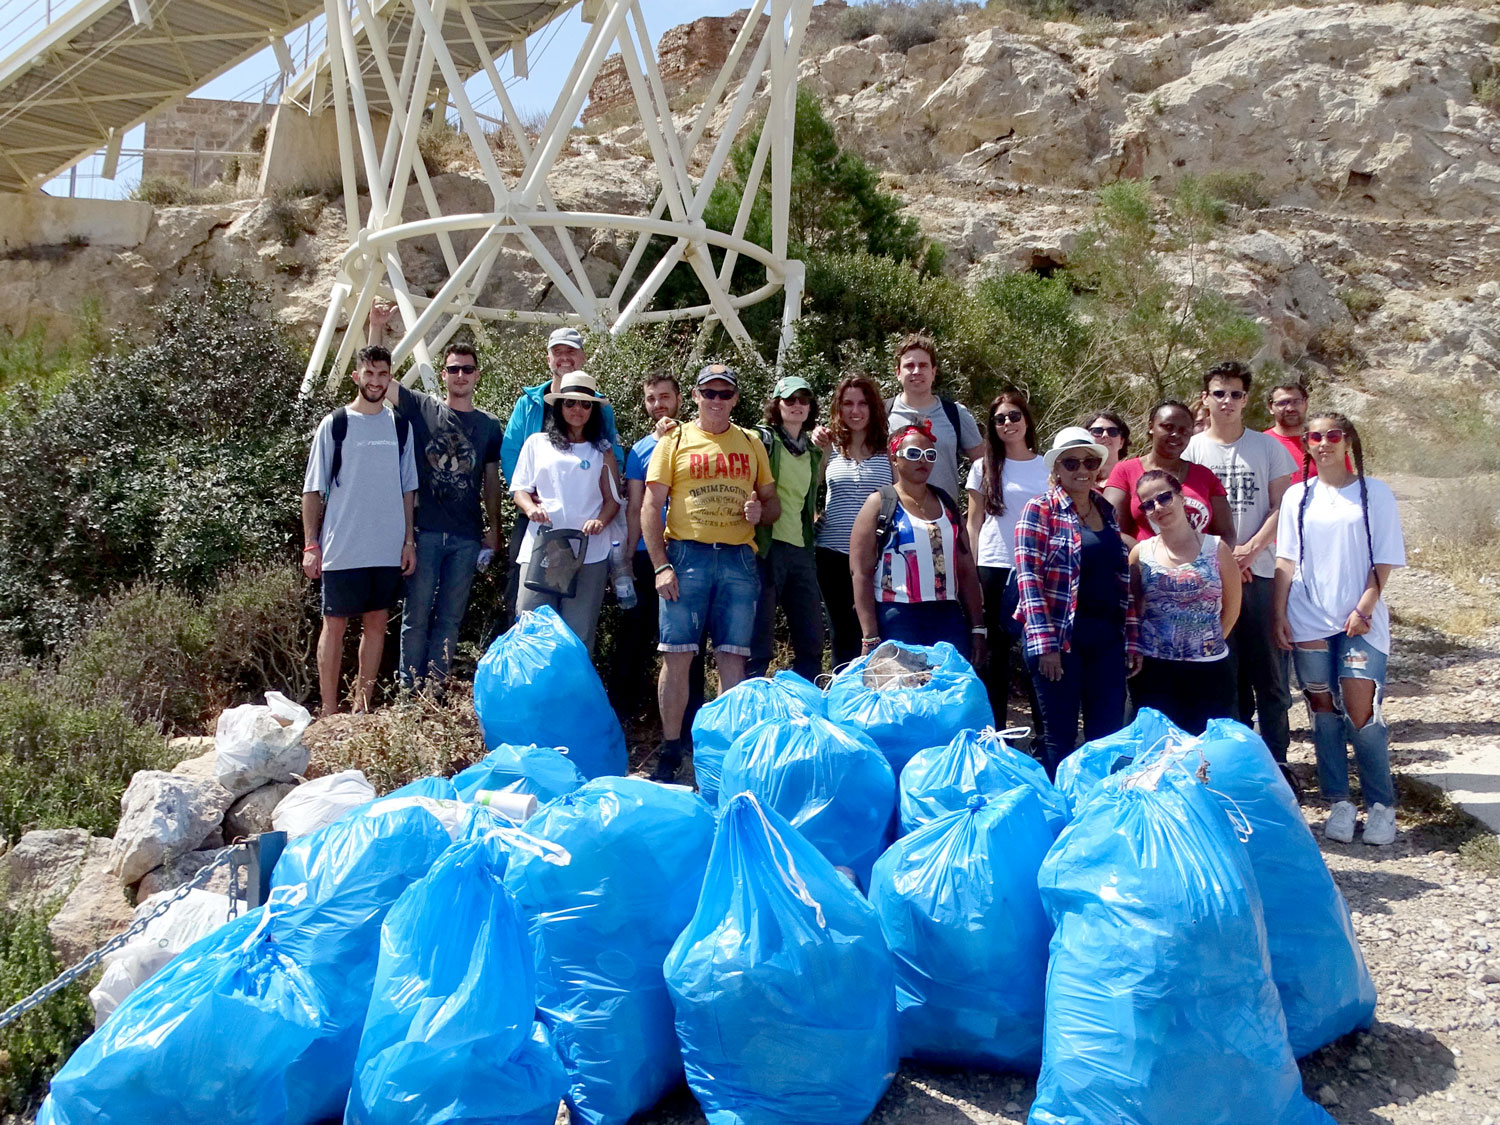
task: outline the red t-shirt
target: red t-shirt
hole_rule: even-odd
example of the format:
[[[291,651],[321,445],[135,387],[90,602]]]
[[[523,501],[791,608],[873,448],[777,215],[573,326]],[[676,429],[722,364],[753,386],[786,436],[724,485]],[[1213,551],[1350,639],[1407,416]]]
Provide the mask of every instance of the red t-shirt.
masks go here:
[[[1196,530],[1205,530],[1212,517],[1212,499],[1227,496],[1226,490],[1212,471],[1201,465],[1189,463],[1186,478],[1182,485],[1182,498],[1187,507],[1189,520]],[[1116,463],[1106,483],[1106,488],[1118,488],[1124,492],[1129,501],[1129,514],[1120,526],[1121,533],[1140,539],[1151,538],[1156,534],[1141,509],[1135,486],[1145,471],[1138,457]]]
[[[1274,438],[1286,447],[1293,460],[1296,469],[1291,478],[1292,484],[1317,475],[1316,464],[1310,464],[1307,473],[1303,474],[1304,453],[1300,438],[1285,437],[1272,428],[1263,432]]]

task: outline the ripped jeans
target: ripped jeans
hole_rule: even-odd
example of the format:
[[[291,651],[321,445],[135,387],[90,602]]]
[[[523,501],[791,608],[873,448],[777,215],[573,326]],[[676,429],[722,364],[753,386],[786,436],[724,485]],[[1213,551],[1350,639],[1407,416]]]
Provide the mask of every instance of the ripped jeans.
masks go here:
[[[1321,794],[1330,801],[1348,800],[1350,794],[1346,740],[1354,746],[1366,808],[1379,804],[1394,808],[1395,795],[1389,761],[1389,728],[1382,713],[1387,657],[1362,636],[1351,638],[1340,632],[1326,639],[1325,647],[1313,649],[1294,647],[1292,655],[1296,672],[1308,702]],[[1354,728],[1346,717],[1340,691],[1341,680],[1368,680],[1376,684],[1372,717],[1363,727]],[[1333,710],[1319,711],[1312,708],[1311,694],[1329,692],[1333,701]]]

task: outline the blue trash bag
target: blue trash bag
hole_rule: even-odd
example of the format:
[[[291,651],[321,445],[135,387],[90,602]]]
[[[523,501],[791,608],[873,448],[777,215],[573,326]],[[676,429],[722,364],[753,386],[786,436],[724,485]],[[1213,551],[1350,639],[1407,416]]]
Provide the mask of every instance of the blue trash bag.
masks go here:
[[[457,774],[452,780],[460,799],[471,802],[480,789],[533,795],[540,805],[579,788],[586,779],[572,760],[554,748],[533,745],[521,746],[500,745],[495,747],[480,761]]]
[[[895,782],[888,761],[870,739],[812,714],[761,722],[734,741],[725,760],[719,795],[726,798],[741,792],[751,792],[790,823],[832,863],[853,870],[863,886],[868,886],[870,869],[888,843],[895,804]]]
[[[629,772],[624,734],[585,646],[550,606],[521,614],[517,623],[494,641],[479,663],[474,681],[474,700],[486,747],[537,744],[557,747],[589,778]]]
[[[424,878],[407,889],[385,918],[373,993],[354,1069],[353,1085],[344,1119],[347,1125],[408,1125],[412,1122],[479,1125],[553,1125],[567,1080],[549,1041],[534,1040],[535,980],[526,925],[502,881],[509,854],[499,832],[449,847]]]
[[[638,778],[599,778],[543,807],[525,823],[524,832],[567,851],[568,863],[514,849],[504,881],[529,924],[535,955],[539,1009],[569,1076],[568,1101],[577,1122],[620,1123],[651,1107],[682,1080],[682,1066],[661,966],[669,947],[693,915],[712,843],[715,818],[705,803],[685,787],[660,785]]]
[[[899,783],[901,828],[904,833],[966,808],[971,795],[995,796],[1023,784],[1036,792],[1054,837],[1068,821],[1067,801],[1047,777],[1045,769],[1035,759],[1008,746],[1000,734],[992,729],[980,730],[965,729],[944,746],[929,747],[914,755],[902,770]]]
[[[1067,800],[1069,815],[1076,815],[1083,802],[1103,779],[1130,766],[1138,758],[1160,748],[1183,745],[1194,738],[1170,721],[1163,713],[1152,708],[1141,708],[1132,722],[1117,732],[1083,744],[1062,760],[1056,771],[1056,787]]]
[[[1231,719],[1213,719],[1203,736],[1176,755],[1180,764],[1191,772],[1206,762],[1209,789],[1232,814],[1244,816],[1252,829],[1246,845],[1261,893],[1273,978],[1279,990],[1293,1053],[1300,1058],[1357,1029],[1372,1025],[1377,997],[1357,939],[1346,902],[1330,874],[1316,840],[1302,816],[1297,800],[1267,746],[1253,730]]]
[[[895,1017],[894,965],[874,911],[853,886],[783,818],[749,793],[728,800],[722,812],[698,909],[664,962],[688,1083],[711,1125],[857,1125],[872,1113],[894,1076],[900,1059]]]
[[[460,796],[456,789],[453,781],[445,777],[430,776],[417,779],[386,794],[386,798],[419,796],[439,800],[459,800]]]
[[[1052,927],[1042,908],[1035,877],[1054,838],[1035,790],[1023,784],[998,795],[971,794],[964,808],[928,823],[895,842],[875,866],[869,897],[896,962],[897,1006],[903,1057],[952,1065],[1035,1072],[1041,1061],[1045,984]]]
[[[916,752],[946,743],[965,728],[980,730],[995,724],[985,685],[955,647],[945,642],[926,648],[887,640],[872,652],[857,659],[832,681],[827,692],[827,715],[834,722],[865,733],[881,748],[897,776]],[[888,667],[893,648],[898,659],[928,671],[904,675],[865,673],[874,660],[879,668]]]
[[[826,700],[823,690],[810,681],[791,670],[787,669],[776,672],[772,678],[773,682],[798,697],[807,707],[810,712],[826,717]]]
[[[695,780],[701,796],[712,808],[718,804],[719,784],[724,758],[735,739],[761,721],[812,713],[806,697],[790,689],[785,682],[758,677],[745,680],[699,709],[692,724],[693,764]]]
[[[1029,1120],[1032,1125],[1070,1125],[1105,1121],[1127,1125],[1320,1125],[1333,1119],[1305,1097],[1271,972],[1259,892],[1247,852],[1218,801],[1188,774],[1165,764],[1102,781],[1099,798],[1087,801],[1047,854],[1038,879],[1043,904],[1055,925],[1047,984],[1043,1066]]]

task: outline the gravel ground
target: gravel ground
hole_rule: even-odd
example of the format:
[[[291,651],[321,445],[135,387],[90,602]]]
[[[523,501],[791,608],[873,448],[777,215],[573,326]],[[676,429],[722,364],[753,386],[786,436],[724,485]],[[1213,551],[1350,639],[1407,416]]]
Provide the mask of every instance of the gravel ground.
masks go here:
[[[1435,575],[1409,569],[1395,575],[1389,597],[1397,615],[1387,708],[1401,793],[1400,838],[1387,849],[1321,841],[1326,860],[1346,898],[1379,994],[1377,1020],[1369,1033],[1353,1035],[1301,1061],[1305,1088],[1342,1125],[1500,1125],[1500,852],[1494,839],[1432,789],[1409,780],[1410,772],[1441,773],[1443,760],[1455,750],[1480,746],[1500,755],[1500,705],[1492,687],[1500,682],[1500,631],[1460,643],[1427,627],[1400,624],[1400,616],[1432,605],[1461,603],[1465,596]],[[871,1120],[875,1122],[1024,1123],[1035,1093],[1034,1077],[955,1071],[906,1064]],[[1316,790],[1304,709],[1294,707],[1292,761],[1308,795]],[[683,1091],[638,1121],[662,1125],[704,1121],[692,1097]],[[1328,808],[1312,795],[1302,805],[1309,824],[1319,833]]]

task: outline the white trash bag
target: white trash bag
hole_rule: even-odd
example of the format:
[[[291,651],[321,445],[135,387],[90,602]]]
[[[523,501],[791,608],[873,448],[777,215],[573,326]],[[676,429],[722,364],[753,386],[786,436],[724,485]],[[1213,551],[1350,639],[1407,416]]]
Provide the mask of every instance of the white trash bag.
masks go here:
[[[307,771],[310,755],[302,740],[303,733],[313,720],[310,711],[278,692],[267,691],[265,705],[247,704],[227,709],[219,715],[215,737],[215,772],[219,782],[239,797],[267,783],[290,781]]]
[[[377,793],[360,770],[348,770],[305,782],[293,790],[272,811],[273,830],[286,832],[290,840],[313,833],[334,822],[348,812],[377,798]]]
[[[93,1008],[96,1027],[102,1024],[131,993],[178,954],[228,921],[229,899],[227,895],[194,888],[159,916],[148,923],[142,933],[122,947],[104,958],[105,969],[100,980],[87,995]],[[173,895],[176,891],[164,891],[143,901],[135,910],[135,919],[149,915],[159,904],[162,897]]]

